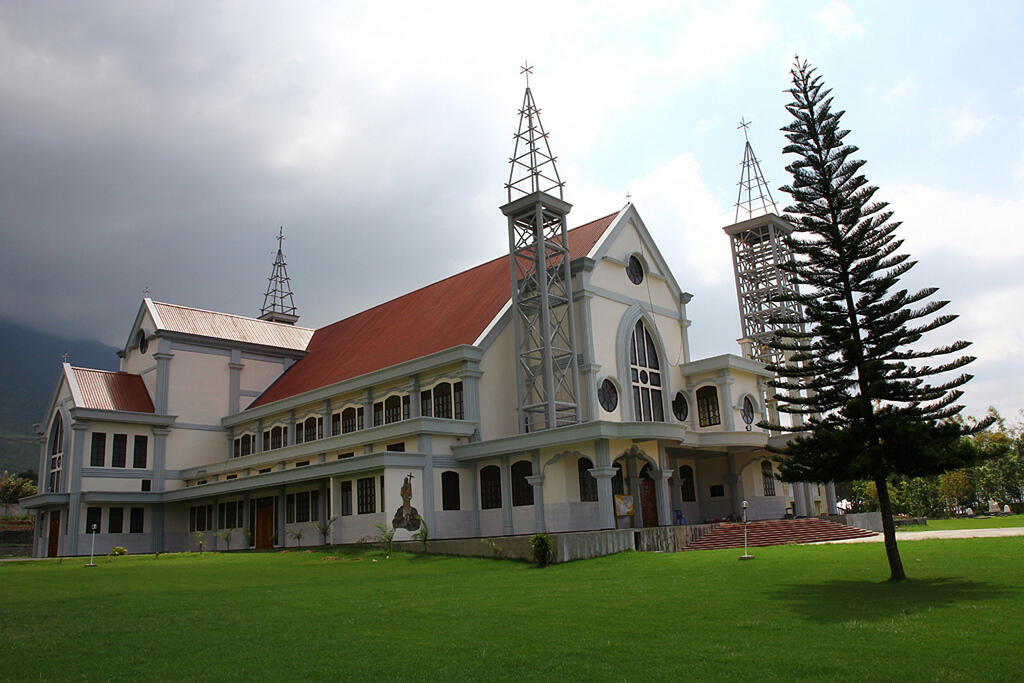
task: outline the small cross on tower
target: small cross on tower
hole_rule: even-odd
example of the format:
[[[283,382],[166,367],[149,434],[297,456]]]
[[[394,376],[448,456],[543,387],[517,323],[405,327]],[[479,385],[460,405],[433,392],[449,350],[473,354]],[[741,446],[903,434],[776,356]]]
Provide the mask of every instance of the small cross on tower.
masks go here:
[[[529,88],[529,77],[532,73],[533,66],[529,65],[527,60],[524,60],[524,64],[521,68],[520,75],[525,75],[526,79],[526,87]]]
[[[743,129],[744,134],[745,138],[745,141],[748,141],[747,131],[750,126],[752,122],[750,121],[746,121],[744,117],[741,117],[741,121],[737,127],[737,129]]]

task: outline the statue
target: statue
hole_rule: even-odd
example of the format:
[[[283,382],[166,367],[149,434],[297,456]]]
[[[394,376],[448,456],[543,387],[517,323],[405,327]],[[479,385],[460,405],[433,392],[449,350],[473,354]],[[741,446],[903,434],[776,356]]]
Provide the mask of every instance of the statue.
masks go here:
[[[411,531],[418,531],[420,527],[420,516],[417,510],[411,505],[412,493],[411,481],[414,475],[411,473],[405,476],[400,492],[401,497],[403,502],[396,512],[393,519],[392,525],[394,529],[402,528]]]

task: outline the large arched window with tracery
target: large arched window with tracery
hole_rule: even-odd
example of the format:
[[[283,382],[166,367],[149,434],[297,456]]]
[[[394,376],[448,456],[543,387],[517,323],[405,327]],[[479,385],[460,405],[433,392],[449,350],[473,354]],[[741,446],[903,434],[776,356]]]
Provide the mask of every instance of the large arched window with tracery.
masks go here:
[[[63,422],[61,416],[57,415],[51,428],[49,448],[48,450],[49,456],[48,491],[57,493],[60,489],[62,464],[62,458],[64,443],[64,435]]]
[[[633,393],[634,421],[664,421],[664,410],[662,394],[662,382],[659,358],[651,335],[642,320],[637,322],[631,338],[630,355],[630,370]]]

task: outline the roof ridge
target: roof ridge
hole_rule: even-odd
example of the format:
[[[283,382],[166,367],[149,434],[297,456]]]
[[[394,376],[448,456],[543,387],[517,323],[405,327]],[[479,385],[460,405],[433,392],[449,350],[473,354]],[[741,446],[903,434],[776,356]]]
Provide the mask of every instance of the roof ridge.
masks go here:
[[[445,277],[381,302],[373,306],[361,310],[348,316],[317,329],[324,330],[354,318],[418,293],[429,288],[487,266],[509,256],[505,254],[488,260]],[[566,231],[570,233],[608,219],[618,215],[622,211],[617,211],[579,225]]]
[[[224,312],[172,303],[152,300],[153,305],[171,306],[175,308],[189,310],[217,315],[247,320],[263,324],[278,326],[290,329],[295,329],[311,331],[315,331],[315,328],[311,328],[283,323],[265,320],[259,318],[232,313],[226,313]]]
[[[120,370],[116,371],[101,369],[76,366],[71,365],[70,368],[76,371],[83,371],[108,374],[118,374],[134,376],[141,376],[141,373],[131,373]]]

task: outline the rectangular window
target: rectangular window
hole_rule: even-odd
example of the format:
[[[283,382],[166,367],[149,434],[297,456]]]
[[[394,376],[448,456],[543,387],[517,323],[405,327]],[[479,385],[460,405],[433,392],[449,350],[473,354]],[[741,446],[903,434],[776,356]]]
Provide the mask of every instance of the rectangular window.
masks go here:
[[[432,414],[432,394],[430,390],[421,391],[421,415],[425,417],[430,417]]]
[[[405,452],[405,442],[400,442],[398,443],[389,444],[385,447],[387,451],[396,452]]]
[[[99,533],[101,526],[101,521],[102,509],[99,507],[88,507],[86,513],[86,534]]]
[[[295,494],[288,494],[286,497],[286,523],[293,523],[296,521],[295,508]]]
[[[376,512],[376,498],[375,494],[376,486],[376,480],[372,477],[357,479],[357,509],[359,514],[366,514]]]
[[[383,424],[383,402],[378,402],[373,404],[373,426],[378,426]]]
[[[300,492],[295,495],[295,517],[294,521],[297,523],[304,523],[310,521],[310,497],[309,492]]]
[[[409,395],[404,395],[402,398],[402,420],[408,420],[410,417],[410,399]]]
[[[341,516],[348,516],[352,514],[352,483],[349,479],[348,481],[342,481],[340,486],[341,492]]]
[[[114,434],[112,445],[112,467],[126,468],[127,441],[127,434]]]
[[[92,436],[90,466],[95,467],[101,467],[105,466],[105,457],[106,437],[106,433],[93,433]]]
[[[144,527],[144,508],[138,507],[134,507],[130,509],[130,516],[129,533],[143,533]]]
[[[258,474],[264,474],[269,473],[271,472],[271,468],[267,467],[269,468],[263,468],[258,470]]]
[[[310,463],[309,459],[304,461],[299,461],[295,463],[294,467],[298,468],[308,466]]]
[[[147,467],[148,455],[148,437],[144,435],[136,435],[134,438],[133,463],[134,468],[144,469]]]
[[[362,406],[357,409],[357,429],[361,431],[364,427],[364,410]]]
[[[225,480],[232,480],[237,479],[237,474],[232,473],[225,476]]]
[[[222,529],[225,528],[226,522],[226,509],[227,505],[224,503],[219,503],[218,508],[218,528]]]
[[[356,430],[356,410],[353,408],[347,408],[342,413],[342,433],[349,433]]]
[[[383,512],[385,511],[385,485],[384,487],[385,481],[383,474],[379,479],[380,481],[380,498],[381,504],[380,511]]]
[[[340,413],[333,413],[331,417],[331,432],[332,436],[340,435],[341,431],[341,417]]]
[[[719,484],[717,485],[711,485],[709,491],[710,497],[723,497],[725,494],[724,489],[724,485]]]
[[[314,522],[319,522],[319,490],[312,490],[309,494],[310,498],[309,513],[309,521]]]
[[[263,441],[262,450],[265,451],[270,450],[271,436],[270,431],[268,430],[263,432]]]
[[[454,410],[454,419],[460,420],[464,418],[463,384],[461,381],[454,384],[453,390]]]
[[[146,492],[150,492],[152,489],[152,480],[148,479],[142,479],[141,482],[141,491]]]
[[[345,453],[339,453],[337,457],[338,460],[354,457],[354,452],[349,452]]]
[[[108,533],[115,534],[119,534],[123,532],[123,507],[110,507],[108,515]]]
[[[239,515],[238,514],[238,504],[235,502],[231,502],[226,505],[226,512],[225,519],[221,526],[222,528],[231,529],[236,528]]]

